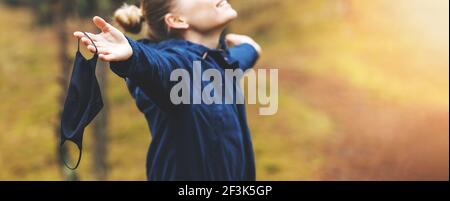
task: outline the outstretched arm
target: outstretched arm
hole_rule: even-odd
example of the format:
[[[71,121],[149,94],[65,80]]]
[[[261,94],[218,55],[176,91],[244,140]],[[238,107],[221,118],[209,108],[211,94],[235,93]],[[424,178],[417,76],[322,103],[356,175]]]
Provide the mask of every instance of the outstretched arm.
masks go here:
[[[141,88],[144,92],[149,97],[163,108],[169,107],[168,95],[170,91],[170,72],[177,67],[187,66],[189,62],[185,58],[186,56],[178,52],[170,51],[162,51],[128,38],[116,28],[109,24],[100,17],[94,17],[93,21],[97,27],[102,31],[98,34],[87,33],[92,39],[95,45],[81,32],[75,32],[74,36],[81,39],[82,43],[92,52],[96,52],[95,46],[98,48],[99,58],[104,61],[110,62],[111,69],[114,73],[123,78],[129,78]]]

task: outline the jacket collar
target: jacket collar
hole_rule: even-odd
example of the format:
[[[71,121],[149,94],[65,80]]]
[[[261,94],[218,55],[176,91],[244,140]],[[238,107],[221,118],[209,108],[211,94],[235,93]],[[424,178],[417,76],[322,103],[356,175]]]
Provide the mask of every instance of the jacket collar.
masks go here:
[[[220,63],[224,67],[229,68],[233,68],[237,65],[237,61],[229,56],[227,51],[227,47],[224,36],[220,38],[219,45],[220,47],[216,49],[209,48],[201,44],[196,43],[182,39],[170,39],[162,41],[158,43],[154,43],[147,39],[140,40],[146,44],[151,45],[159,49],[171,48],[176,47],[186,49],[198,55],[204,59],[209,56],[210,56]]]

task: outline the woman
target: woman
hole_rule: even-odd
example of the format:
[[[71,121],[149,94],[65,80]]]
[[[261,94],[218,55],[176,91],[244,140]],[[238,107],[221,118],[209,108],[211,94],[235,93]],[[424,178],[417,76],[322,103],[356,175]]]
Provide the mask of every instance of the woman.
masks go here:
[[[93,40],[94,44],[80,31],[73,33],[93,54],[98,47],[99,59],[110,62],[111,68],[115,73],[126,80],[129,89],[138,107],[145,115],[152,133],[152,139],[147,158],[147,176],[149,180],[255,180],[255,168],[252,144],[246,118],[244,104],[174,104],[170,98],[171,88],[177,83],[170,80],[172,72],[177,69],[184,69],[192,74],[194,61],[201,61],[202,71],[209,69],[218,70],[223,75],[226,68],[247,70],[255,64],[261,51],[260,46],[249,37],[235,34],[230,34],[225,37],[231,48],[227,48],[221,36],[226,26],[237,17],[237,13],[226,0],[141,0],[141,8],[126,5],[115,12],[115,20],[128,32],[139,33],[145,21],[149,30],[149,39],[134,41],[99,17],[94,17],[93,22],[102,32],[98,34],[88,34]],[[190,94],[191,98],[199,94]],[[202,87],[208,83],[202,82]]]

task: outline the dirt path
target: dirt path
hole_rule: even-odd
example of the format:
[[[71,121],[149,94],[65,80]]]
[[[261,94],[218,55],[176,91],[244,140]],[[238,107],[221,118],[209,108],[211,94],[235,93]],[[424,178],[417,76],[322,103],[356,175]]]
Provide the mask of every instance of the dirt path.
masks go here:
[[[416,180],[433,179],[448,180],[449,158],[449,120],[448,107],[424,106],[413,102],[409,105],[400,105],[382,100],[373,96],[362,90],[352,87],[343,80],[331,77],[321,77],[283,68],[280,72],[280,83],[284,89],[293,92],[295,96],[330,115],[337,124],[337,129],[332,133],[335,137],[324,144],[323,150],[328,160],[322,171],[323,179],[332,180],[350,179],[365,180],[392,180],[396,179],[409,180]]]

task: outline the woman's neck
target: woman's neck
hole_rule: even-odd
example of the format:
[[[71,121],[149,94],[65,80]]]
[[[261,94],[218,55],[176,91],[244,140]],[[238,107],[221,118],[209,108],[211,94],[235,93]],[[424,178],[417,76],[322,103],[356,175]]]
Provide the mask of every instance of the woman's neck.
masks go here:
[[[219,47],[219,43],[221,35],[223,31],[224,30],[219,30],[207,33],[207,34],[197,32],[188,30],[184,33],[184,37],[183,38],[188,41],[195,43],[200,44],[207,47],[211,49],[215,49]]]

